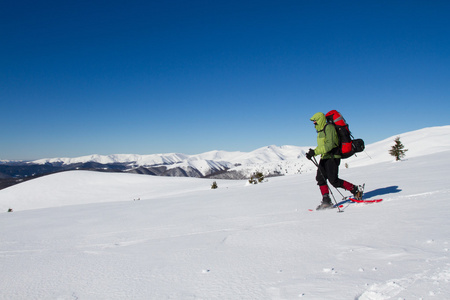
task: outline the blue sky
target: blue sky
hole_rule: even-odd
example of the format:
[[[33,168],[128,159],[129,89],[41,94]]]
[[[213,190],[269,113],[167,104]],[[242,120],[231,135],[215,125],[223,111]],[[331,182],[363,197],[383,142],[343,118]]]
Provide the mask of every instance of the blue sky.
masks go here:
[[[306,146],[315,145],[316,134],[309,119],[315,112],[336,109],[344,114],[354,135],[370,143],[401,133],[426,127],[450,125],[450,1],[249,1],[245,0],[185,1],[18,1],[3,1],[0,11],[0,97],[2,112],[0,138],[0,159],[28,159],[122,153],[147,154],[175,152],[193,154],[214,150],[249,151],[272,144]]]

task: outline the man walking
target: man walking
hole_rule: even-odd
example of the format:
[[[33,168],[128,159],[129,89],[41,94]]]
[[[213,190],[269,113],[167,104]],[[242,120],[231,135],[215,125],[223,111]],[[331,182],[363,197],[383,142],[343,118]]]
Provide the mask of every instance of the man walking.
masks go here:
[[[310,149],[306,155],[307,158],[311,160],[315,155],[321,155],[316,177],[317,185],[318,183],[322,196],[322,203],[315,209],[318,210],[332,208],[333,204],[329,195],[329,188],[327,183],[327,179],[335,188],[342,188],[351,192],[356,199],[361,199],[362,193],[359,188],[359,187],[347,181],[340,179],[338,175],[341,157],[338,153],[339,147],[339,138],[334,125],[327,126],[327,121],[325,116],[322,112],[318,112],[310,119],[313,123],[318,134],[317,137],[317,142],[318,146],[314,149]]]

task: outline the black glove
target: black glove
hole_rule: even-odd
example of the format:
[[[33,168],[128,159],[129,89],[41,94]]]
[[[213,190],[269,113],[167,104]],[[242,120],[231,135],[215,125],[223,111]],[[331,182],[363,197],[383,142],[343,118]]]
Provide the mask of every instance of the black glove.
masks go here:
[[[306,154],[306,158],[310,160],[311,160],[311,158],[315,156],[315,152],[314,149],[309,149],[309,150]]]

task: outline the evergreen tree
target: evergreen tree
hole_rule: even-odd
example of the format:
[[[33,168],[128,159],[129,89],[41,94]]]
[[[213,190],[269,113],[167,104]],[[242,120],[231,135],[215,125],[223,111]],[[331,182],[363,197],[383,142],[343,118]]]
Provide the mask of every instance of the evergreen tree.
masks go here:
[[[258,181],[259,182],[261,183],[264,179],[264,177],[263,173],[259,172],[257,172],[254,174],[256,178]]]
[[[400,140],[400,136],[395,139],[395,145],[391,147],[391,150],[389,150],[389,154],[395,157],[396,159],[396,161],[398,161],[405,156],[405,152],[409,150],[408,149],[404,149],[404,146]]]
[[[259,181],[259,183],[263,182],[264,178],[264,177],[263,173],[259,172],[255,172],[251,177],[249,181],[249,183],[253,184],[257,184]]]

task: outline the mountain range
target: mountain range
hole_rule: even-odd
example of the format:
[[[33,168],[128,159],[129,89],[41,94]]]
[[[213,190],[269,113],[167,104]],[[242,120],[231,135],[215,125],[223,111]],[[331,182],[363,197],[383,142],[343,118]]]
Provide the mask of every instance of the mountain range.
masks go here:
[[[49,158],[30,161],[3,161],[0,165],[0,189],[34,178],[57,172],[73,170],[92,170],[106,172],[122,172],[161,176],[189,177],[227,179],[243,179],[248,178],[256,172],[262,172],[266,176],[277,176],[310,172],[315,170],[315,166],[305,158],[305,154],[310,147],[302,147],[289,145],[281,146],[272,145],[249,152],[242,152],[212,151],[194,155],[188,155],[180,153],[141,155],[134,154],[92,155],[73,158]],[[450,126],[442,126],[421,129],[416,131],[396,135],[379,142],[367,145],[365,151],[344,161],[345,167],[370,164],[370,161],[388,161],[393,159],[388,152],[394,143],[394,139],[399,136],[407,149],[407,157],[423,155],[427,148],[418,146],[424,143],[432,147],[434,152],[447,149],[450,145],[450,138],[444,138],[450,136]]]
[[[175,153],[144,155],[130,154],[98,155],[98,154],[73,158],[50,158],[31,161],[5,161],[0,164],[0,184],[2,188],[34,178],[57,172],[73,170],[92,170],[106,172],[122,172],[161,176],[192,177],[202,178],[239,179],[249,178],[254,173],[258,171],[267,176],[275,176],[298,173],[304,171],[306,161],[302,159],[309,147],[287,146],[278,147],[273,145],[257,149],[251,152],[242,152],[212,151],[194,155],[188,155],[180,153]]]

